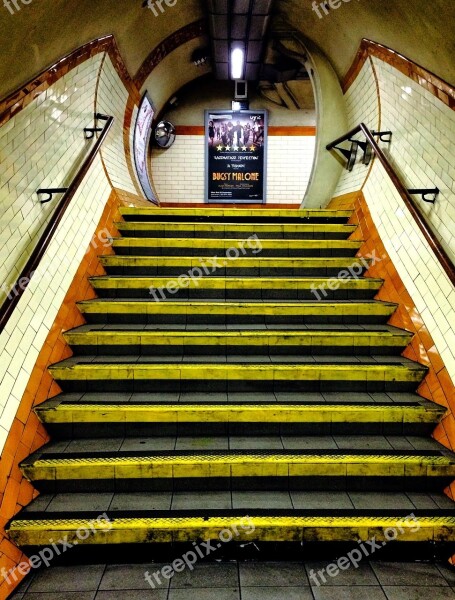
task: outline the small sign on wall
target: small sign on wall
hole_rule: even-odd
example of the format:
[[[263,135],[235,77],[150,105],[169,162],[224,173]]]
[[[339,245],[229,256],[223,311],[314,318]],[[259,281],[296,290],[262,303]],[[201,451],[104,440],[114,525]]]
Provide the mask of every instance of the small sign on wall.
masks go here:
[[[152,131],[152,123],[155,112],[152,102],[147,92],[143,96],[140,104],[138,114],[135,125],[134,134],[133,149],[135,164],[140,184],[146,198],[150,201],[158,205],[158,201],[152,187],[147,167],[148,151],[149,144]]]
[[[265,203],[266,197],[267,123],[267,111],[242,111],[238,112],[216,110],[205,112],[206,156],[206,202],[234,202]]]

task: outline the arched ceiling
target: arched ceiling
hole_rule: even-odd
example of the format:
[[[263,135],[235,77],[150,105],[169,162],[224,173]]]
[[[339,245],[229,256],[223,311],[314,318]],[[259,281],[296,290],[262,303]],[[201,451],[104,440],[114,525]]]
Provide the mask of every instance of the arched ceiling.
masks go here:
[[[10,0],[13,14],[0,2],[0,98],[13,91],[61,57],[93,39],[113,33],[130,74],[134,76],[150,52],[163,40],[177,30],[203,17],[206,13],[204,0],[176,0],[174,7],[162,2],[164,12],[155,17],[152,11],[142,7],[142,0],[33,0],[28,5],[22,4],[22,0],[16,0],[21,11],[16,11]],[[449,82],[455,82],[455,2],[451,0],[352,0],[330,0],[334,6],[338,1],[341,5],[320,19],[312,9],[312,0],[275,0],[275,12],[315,43],[326,53],[340,78],[347,72],[363,37],[385,44],[402,53]],[[180,87],[178,74],[174,73],[175,89]]]

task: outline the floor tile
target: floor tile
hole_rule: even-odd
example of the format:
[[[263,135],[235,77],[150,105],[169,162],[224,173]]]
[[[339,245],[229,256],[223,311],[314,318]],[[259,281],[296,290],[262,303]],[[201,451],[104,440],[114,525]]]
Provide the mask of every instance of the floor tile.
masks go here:
[[[176,439],[175,437],[141,437],[137,438],[125,438],[120,449],[123,451],[173,451],[175,447]]]
[[[121,590],[99,591],[94,600],[167,600],[168,590],[166,589],[151,589],[147,590]],[[36,600],[40,600],[38,597]]]
[[[327,586],[323,587],[313,587],[312,590],[314,596],[314,600],[386,600],[386,597],[380,586]]]
[[[201,502],[202,500],[204,509],[216,509],[223,510],[232,508],[231,495],[231,491],[223,491],[215,492],[205,491],[201,499],[201,493],[197,492],[174,492],[172,500],[172,510],[194,510],[201,509]]]
[[[159,571],[166,565],[158,563],[154,564],[150,563],[142,564],[112,564],[107,566],[99,588],[101,590],[150,590],[150,585],[145,578],[146,571],[152,574]],[[167,589],[170,581],[162,577],[157,580],[162,582],[160,586],[157,582],[157,588]]]
[[[443,564],[438,564],[437,567],[439,571],[443,576],[444,578],[449,584],[450,585],[455,587],[455,569],[454,567],[450,568],[447,566]]]
[[[412,511],[415,507],[408,497],[403,493],[381,492],[349,492],[350,499],[356,509],[400,509]]]
[[[178,437],[176,442],[175,451],[184,450],[228,450],[228,437]]]
[[[53,567],[39,571],[35,576],[26,594],[37,592],[55,592],[62,593],[68,591],[82,592],[83,591],[96,591],[104,573],[105,565],[74,565],[76,566]]]
[[[383,589],[388,600],[428,600],[429,597],[432,600],[454,600],[454,592],[448,587],[442,587],[434,588],[414,586],[384,586]]]
[[[273,437],[269,436],[259,437],[252,437],[230,436],[229,441],[229,448],[232,450],[251,450],[258,449],[262,450],[283,449],[283,445],[280,436]]]
[[[311,592],[310,588],[300,587],[277,587],[273,586],[265,587],[258,587],[242,587],[241,594],[242,600],[313,600],[313,596]]]
[[[240,581],[243,595],[243,587],[285,587],[308,586],[308,580],[303,563],[296,563],[265,562],[261,563],[239,563],[240,573]]]
[[[101,493],[93,494],[89,493],[63,494],[56,494],[48,506],[47,511],[56,511],[57,512],[74,510],[79,511],[91,511],[101,513],[108,510],[112,500],[113,494],[111,493]]]
[[[239,600],[240,596],[238,588],[217,588],[215,592],[214,589],[210,588],[179,589],[175,588],[169,590],[168,600]]]
[[[245,509],[252,510],[257,508],[266,509],[287,509],[292,510],[293,506],[289,492],[282,491],[284,492],[277,491],[273,492],[261,491],[257,492],[253,491],[240,491],[232,490],[232,504],[234,509]]]
[[[115,510],[119,511],[128,510],[169,510],[171,505],[172,496],[172,492],[152,492],[148,493],[142,492],[137,492],[135,493],[118,493],[114,494],[110,507],[110,510]]]
[[[373,562],[371,565],[379,581],[382,585],[399,586],[418,586],[427,587],[448,586],[448,584],[436,565],[423,563],[403,563]]]
[[[348,570],[338,570],[337,575],[331,576],[327,573],[327,569],[332,565],[336,565],[335,561],[331,562],[317,562],[313,563],[309,562],[305,563],[306,570],[310,581],[310,585],[315,586],[317,582],[322,586],[378,586],[379,582],[369,564],[365,563],[360,563],[356,569],[352,564]]]
[[[312,509],[318,509],[322,508],[327,509],[352,509],[353,505],[347,493],[343,492],[334,493],[330,491],[312,492],[291,491],[291,497],[294,508],[299,510]]]
[[[331,436],[282,436],[282,442],[285,449],[290,450],[296,449],[307,450],[321,450],[338,449],[337,445]]]
[[[28,593],[23,596],[23,600],[94,600],[96,595],[96,591],[92,591],[90,592],[57,592],[35,593]],[[16,600],[15,596],[13,600]]]
[[[239,579],[237,563],[233,562],[231,563],[213,563],[197,564],[192,571],[188,568],[181,572],[174,575],[171,580],[171,588],[239,588]]]

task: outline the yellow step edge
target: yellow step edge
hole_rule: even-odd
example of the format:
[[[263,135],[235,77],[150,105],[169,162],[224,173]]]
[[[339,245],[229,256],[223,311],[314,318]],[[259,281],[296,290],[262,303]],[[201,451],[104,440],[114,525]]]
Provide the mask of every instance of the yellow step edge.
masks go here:
[[[242,364],[209,363],[187,364],[177,363],[161,364],[139,363],[114,363],[110,364],[96,363],[89,363],[64,366],[54,365],[48,368],[56,380],[88,381],[108,380],[154,380],[158,379],[180,381],[192,380],[263,381],[392,381],[419,383],[428,369],[416,363],[415,367],[393,364],[387,365],[358,363],[350,364]]]
[[[211,217],[238,217],[242,218],[247,217],[270,218],[313,218],[317,217],[330,218],[348,218],[353,214],[353,210],[308,209],[255,209],[229,208],[225,209],[221,208],[169,208],[119,207],[120,214],[126,216],[179,216],[202,217],[206,218]]]
[[[337,315],[341,316],[360,315],[391,316],[396,309],[396,304],[381,302],[318,302],[314,301],[310,302],[225,302],[169,301],[163,302],[151,300],[112,300],[102,301],[95,299],[76,303],[79,309],[84,314],[96,313],[111,314],[122,314],[127,313],[148,315],[157,314],[202,315],[240,315],[288,316],[323,315]]]
[[[24,475],[32,481],[78,480],[206,478],[271,477],[307,477],[312,476],[361,477],[442,477],[455,478],[455,461],[443,455],[432,456],[418,455],[388,455],[325,454],[301,455],[293,453],[281,454],[265,454],[252,452],[241,454],[168,455],[111,457],[41,458],[21,467]]]
[[[342,423],[346,422],[367,423],[436,423],[446,410],[436,405],[429,407],[423,406],[375,405],[368,406],[350,405],[302,405],[258,404],[214,405],[210,404],[194,405],[141,405],[79,404],[62,403],[55,407],[37,407],[35,411],[44,423],[163,423],[310,423]]]
[[[112,245],[115,247],[125,247],[130,248],[141,247],[164,248],[177,248],[181,247],[188,248],[227,249],[242,247],[242,243],[247,247],[249,246],[245,243],[245,239],[240,238],[236,239],[190,238],[157,238],[124,237],[120,238],[113,238]],[[357,240],[353,241],[349,240],[329,240],[331,239],[317,240],[267,239],[260,240],[260,246],[264,249],[294,249],[298,250],[303,249],[330,249],[334,248],[351,249],[359,249],[364,242]]]
[[[244,223],[226,222],[218,223],[196,222],[173,222],[165,221],[161,222],[153,221],[121,221],[115,223],[116,228],[121,231],[159,231],[163,230],[174,231],[194,231],[217,232],[234,231],[251,233],[253,230],[257,233],[266,232],[294,233],[299,232],[303,232],[307,233],[312,232],[318,233],[325,232],[345,232],[348,236],[357,229],[358,225],[342,224],[334,224],[328,223],[324,224],[310,223]]]
[[[98,258],[103,266],[147,267],[147,266],[192,268],[200,268],[205,265],[210,273],[214,272],[219,268],[261,268],[265,269],[276,268],[327,268],[352,269],[371,265],[371,259],[348,257],[343,258],[333,257],[305,258],[273,257],[226,257],[156,256],[105,255]]]
[[[232,537],[235,541],[318,542],[353,542],[375,540],[380,543],[389,542],[393,530],[399,532],[394,543],[405,542],[442,542],[455,541],[455,517],[445,516],[420,516],[413,519],[403,513],[403,517],[371,516],[256,516],[251,513],[244,516],[229,516],[138,518],[115,518],[115,512],[109,520],[99,519],[94,521],[84,518],[75,519],[13,520],[9,527],[9,537],[20,546],[49,546],[49,539],[67,539],[69,543],[99,544],[170,543],[210,540],[227,540],[226,531],[232,532]],[[95,531],[83,541],[77,531]]]
[[[118,345],[125,346],[129,345],[174,346],[265,346],[270,349],[279,346],[307,346],[346,347],[369,346],[394,347],[398,345],[405,347],[414,336],[410,333],[398,333],[375,331],[360,331],[356,332],[348,331],[279,331],[275,330],[263,331],[216,331],[212,332],[180,331],[132,331],[120,330],[116,331],[104,330],[85,332],[78,332],[77,330],[64,333],[65,340],[71,345]]]
[[[337,289],[370,289],[377,290],[383,285],[383,280],[363,277],[359,278],[340,279],[328,278],[271,278],[263,277],[249,278],[205,277],[197,280],[189,277],[184,286],[192,289],[196,288],[207,289],[259,289],[264,290],[268,289],[285,290],[328,289],[328,284],[336,283]],[[98,289],[115,289],[120,288],[125,289],[164,288],[170,283],[175,281],[175,277],[140,277],[100,276],[89,278],[92,285]]]

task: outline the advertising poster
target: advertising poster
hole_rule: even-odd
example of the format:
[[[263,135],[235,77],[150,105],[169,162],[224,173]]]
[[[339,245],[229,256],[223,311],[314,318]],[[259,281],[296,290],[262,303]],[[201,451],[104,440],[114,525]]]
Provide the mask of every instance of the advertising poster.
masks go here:
[[[158,204],[157,199],[153,190],[147,168],[148,147],[152,130],[152,123],[155,111],[152,103],[147,93],[145,93],[140,104],[134,132],[134,156],[136,168],[140,184],[146,198],[150,201]]]
[[[266,186],[267,111],[242,111],[238,112],[213,110],[215,111],[206,111],[205,118],[206,146],[206,202],[243,202],[264,203]]]

